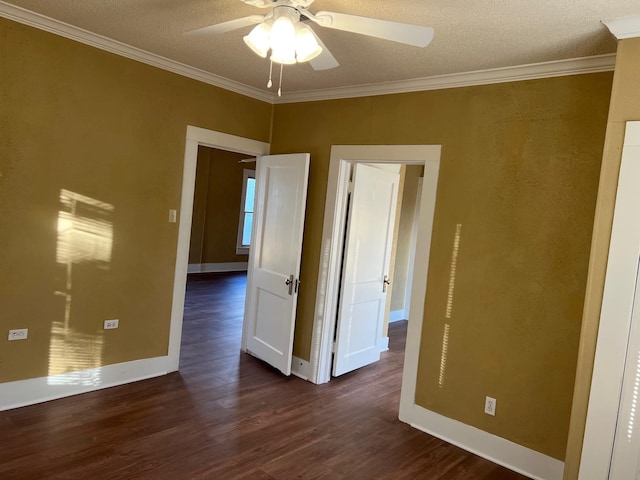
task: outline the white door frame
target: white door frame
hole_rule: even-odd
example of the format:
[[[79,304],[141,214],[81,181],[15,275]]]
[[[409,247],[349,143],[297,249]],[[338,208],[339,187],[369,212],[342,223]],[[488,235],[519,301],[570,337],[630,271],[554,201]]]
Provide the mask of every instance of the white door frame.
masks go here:
[[[420,337],[424,304],[432,228],[441,149],[441,145],[359,145],[341,146],[332,146],[329,171],[320,258],[310,360],[311,380],[318,384],[330,381],[332,347],[335,328],[335,322],[339,293],[339,275],[343,240],[342,236],[347,204],[347,187],[352,163],[376,163],[423,164],[425,168],[421,199],[414,272],[412,286],[409,326],[403,378],[403,394],[405,381],[413,384],[412,388],[411,405],[414,400]]]
[[[188,263],[192,216],[195,185],[198,145],[250,155],[258,157],[269,153],[270,144],[264,142],[192,126],[187,127],[179,219],[176,261],[170,327],[168,355],[169,361],[169,371],[177,371],[179,367],[180,352]],[[246,349],[243,338],[242,350]]]
[[[627,122],[615,207],[612,231],[595,358],[580,468],[580,479],[607,479],[612,455],[623,380],[637,275],[638,257],[640,253],[640,220],[638,216],[640,201],[640,121]]]

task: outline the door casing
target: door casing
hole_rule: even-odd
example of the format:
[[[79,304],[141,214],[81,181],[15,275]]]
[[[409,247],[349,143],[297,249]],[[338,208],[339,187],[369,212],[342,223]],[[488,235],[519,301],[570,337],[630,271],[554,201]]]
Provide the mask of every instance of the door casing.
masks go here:
[[[187,126],[182,186],[179,216],[177,249],[171,315],[168,353],[169,361],[168,371],[177,371],[179,367],[180,349],[181,343],[189,250],[197,159],[198,145],[245,154],[256,157],[268,154],[270,149],[270,144],[264,142],[192,126]],[[242,349],[246,351],[246,345],[243,337]]]
[[[352,163],[375,163],[422,164],[425,168],[422,186],[416,250],[412,282],[410,311],[403,377],[401,404],[413,405],[418,361],[431,238],[441,149],[441,145],[334,145],[331,151],[318,278],[310,360],[311,380],[318,384],[330,381],[332,347],[335,329],[335,321],[339,295],[339,276],[343,243],[342,234],[346,218],[347,190]]]

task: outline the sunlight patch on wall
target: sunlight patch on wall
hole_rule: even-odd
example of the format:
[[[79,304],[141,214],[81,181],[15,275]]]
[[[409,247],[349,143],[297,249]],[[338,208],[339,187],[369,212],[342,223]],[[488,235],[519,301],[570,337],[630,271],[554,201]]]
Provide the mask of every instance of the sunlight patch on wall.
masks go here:
[[[63,189],[60,193],[61,208],[58,215],[58,237],[56,253],[56,262],[62,264],[70,264],[86,262],[93,262],[100,268],[108,269],[110,265],[113,239],[113,224],[111,218],[115,207],[111,205],[80,194]]]
[[[446,366],[448,346],[449,340],[449,335],[450,325],[445,323],[444,328],[442,346],[440,367],[439,376],[439,387],[443,389],[444,383]]]
[[[450,269],[448,293],[445,314],[445,319],[451,319],[454,295],[456,276],[457,262],[460,243],[462,224],[457,224],[454,236]],[[444,327],[440,362],[439,377],[438,384],[440,389],[444,387],[447,359],[447,355],[449,343],[450,325],[451,324],[445,323]]]
[[[100,370],[85,372],[102,365],[103,342],[102,331],[91,333],[82,332],[72,326],[73,273],[74,266],[82,265],[86,268],[95,269],[95,272],[109,270],[111,261],[113,240],[113,205],[62,188],[59,195],[60,207],[58,214],[57,229],[56,262],[65,268],[64,289],[55,291],[55,295],[64,297],[64,321],[53,321],[51,329],[49,356],[48,384],[100,385]]]
[[[102,364],[103,339],[101,334],[86,334],[78,332],[71,328],[65,326],[63,322],[53,322],[51,330],[51,339],[49,355],[48,385],[70,385],[97,386],[101,384],[101,373],[99,368]]]
[[[456,231],[454,237],[452,256],[450,270],[449,285],[446,309],[446,313],[445,317],[450,320],[452,313],[453,301],[455,285],[456,274],[458,253],[460,244],[460,240],[462,224],[456,224]]]

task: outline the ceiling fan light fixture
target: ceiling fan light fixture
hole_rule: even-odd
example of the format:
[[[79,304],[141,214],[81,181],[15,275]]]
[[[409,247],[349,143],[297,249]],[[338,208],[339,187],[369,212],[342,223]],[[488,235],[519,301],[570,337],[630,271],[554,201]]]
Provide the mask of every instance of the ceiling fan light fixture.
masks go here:
[[[290,47],[284,48],[272,48],[272,52],[270,58],[273,62],[287,65],[291,65],[296,63],[295,49],[292,44]]]
[[[322,48],[318,43],[314,35],[310,29],[299,23],[296,29],[295,40],[296,59],[300,63],[309,61],[317,57],[322,52]]]
[[[296,64],[295,49],[296,29],[292,20],[289,16],[280,16],[275,21],[271,30],[271,60],[278,63],[287,64]]]
[[[266,58],[268,51],[271,46],[271,26],[268,22],[263,22],[252,29],[250,33],[243,37],[244,42],[251,50],[262,58]]]

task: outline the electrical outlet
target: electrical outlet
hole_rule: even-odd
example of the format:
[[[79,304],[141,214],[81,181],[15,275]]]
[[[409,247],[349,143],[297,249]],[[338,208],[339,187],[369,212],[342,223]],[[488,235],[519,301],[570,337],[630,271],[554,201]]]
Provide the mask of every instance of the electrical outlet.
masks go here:
[[[16,340],[26,340],[28,337],[28,329],[24,328],[26,329],[17,329],[9,330],[8,335],[8,339],[9,341]]]
[[[119,320],[117,319],[113,319],[109,320],[105,320],[104,323],[104,328],[105,330],[110,329],[117,329],[119,326]]]
[[[495,416],[496,412],[496,403],[497,403],[496,399],[487,396],[485,400],[485,406],[484,413],[485,413],[489,415]]]

